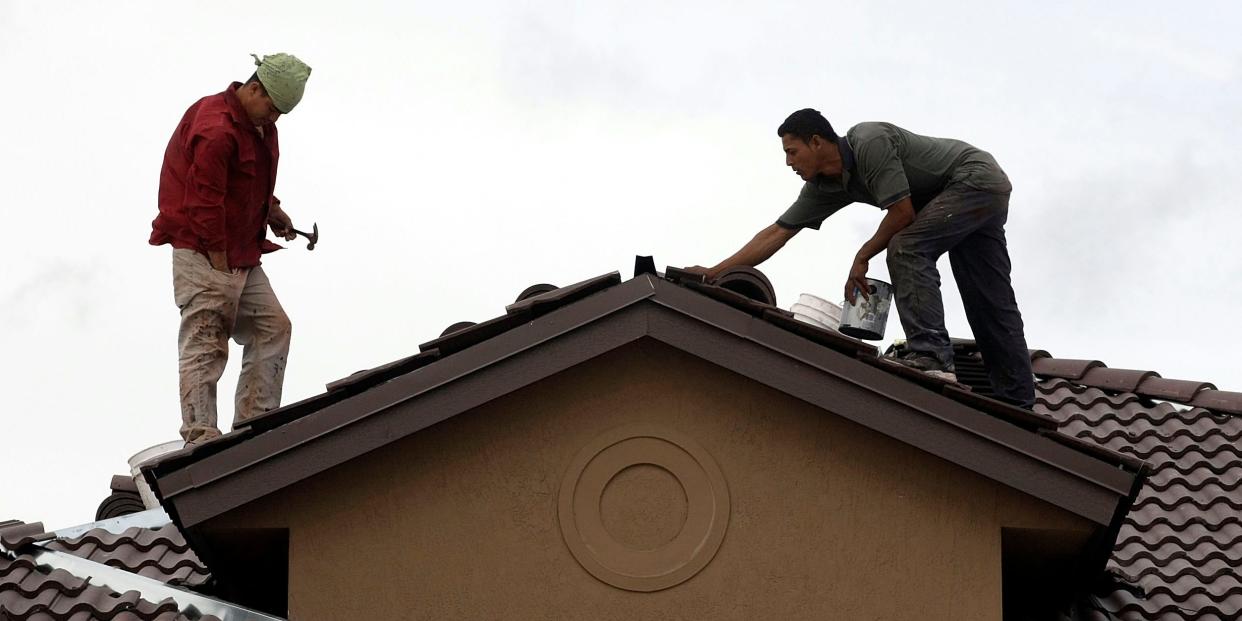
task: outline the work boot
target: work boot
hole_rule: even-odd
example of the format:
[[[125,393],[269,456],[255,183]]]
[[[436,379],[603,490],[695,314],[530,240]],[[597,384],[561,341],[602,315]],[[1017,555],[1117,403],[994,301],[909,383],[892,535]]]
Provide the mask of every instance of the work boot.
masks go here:
[[[955,367],[953,361],[946,364],[940,362],[935,356],[924,352],[912,351],[890,358],[894,361],[908,367],[922,372],[930,376],[947,381],[956,383]]]

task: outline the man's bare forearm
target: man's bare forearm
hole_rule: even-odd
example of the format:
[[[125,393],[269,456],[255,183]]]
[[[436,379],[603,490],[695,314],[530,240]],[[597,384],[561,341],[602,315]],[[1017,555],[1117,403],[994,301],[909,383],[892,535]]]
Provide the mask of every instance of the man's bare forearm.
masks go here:
[[[885,249],[895,235],[908,226],[914,221],[915,215],[912,203],[908,197],[888,207],[884,217],[876,232],[859,250],[852,264],[844,289],[844,298],[851,303],[855,302],[856,292],[861,292],[864,298],[869,296],[866,275],[869,268],[869,260]]]
[[[798,229],[787,229],[777,224],[773,224],[759,232],[745,245],[731,256],[713,267],[708,269],[706,274],[708,279],[714,279],[722,272],[732,267],[741,266],[755,267],[767,260],[783,247],[798,231]]]
[[[909,198],[900,200],[887,209],[885,215],[876,232],[860,249],[855,260],[868,261],[886,249],[893,236],[911,224],[915,216],[912,203]]]

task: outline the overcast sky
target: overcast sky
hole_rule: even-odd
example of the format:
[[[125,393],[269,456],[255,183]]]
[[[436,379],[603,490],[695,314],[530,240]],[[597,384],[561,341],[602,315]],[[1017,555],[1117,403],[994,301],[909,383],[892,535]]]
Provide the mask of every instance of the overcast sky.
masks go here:
[[[567,284],[614,270],[630,278],[635,254],[653,254],[658,265],[715,264],[777,218],[799,191],[800,181],[784,164],[775,128],[795,108],[816,107],[841,131],[860,121],[884,120],[923,134],[961,138],[994,154],[1014,182],[1007,237],[1029,344],[1064,358],[1088,358],[1242,391],[1236,341],[1242,274],[1235,185],[1242,176],[1242,5],[1224,1],[1172,6],[1154,2],[604,2],[83,2],[0,0],[0,70],[8,94],[0,100],[0,201],[4,226],[0,254],[0,319],[3,325],[0,517],[42,522],[51,529],[88,522],[130,454],[177,436],[176,308],[172,301],[170,248],[148,246],[163,148],[187,106],[254,71],[250,53],[294,52],[314,68],[300,107],[280,121],[282,157],[276,192],[299,228],[320,227],[322,240],[313,253],[299,240],[263,263],[295,327],[284,402],[316,395],[331,380],[408,355],[457,320],[488,320],[533,283]],[[786,309],[803,291],[838,297],[852,257],[881,219],[878,209],[856,204],[799,236],[764,267]],[[946,259],[942,265],[948,326],[953,336],[970,337]],[[221,423],[227,429],[241,354],[236,345],[220,388]],[[876,258],[870,275],[887,280],[883,257]],[[893,316],[888,337],[902,336]]]

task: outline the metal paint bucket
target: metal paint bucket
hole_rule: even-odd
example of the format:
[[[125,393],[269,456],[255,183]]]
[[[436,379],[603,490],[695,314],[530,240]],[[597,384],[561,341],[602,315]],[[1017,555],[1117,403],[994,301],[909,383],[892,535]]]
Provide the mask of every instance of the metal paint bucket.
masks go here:
[[[853,304],[847,300],[842,303],[842,313],[839,331],[852,337],[868,340],[879,340],[883,338],[892,299],[892,287],[889,283],[867,277],[870,297],[865,299],[858,293]]]

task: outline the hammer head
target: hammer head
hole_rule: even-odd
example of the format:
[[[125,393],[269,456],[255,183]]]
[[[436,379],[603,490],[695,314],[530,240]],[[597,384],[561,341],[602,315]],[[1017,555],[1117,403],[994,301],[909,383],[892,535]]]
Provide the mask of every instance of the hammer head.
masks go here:
[[[307,237],[309,241],[307,248],[309,250],[313,250],[317,242],[318,238],[318,232],[317,223],[314,223],[313,226],[312,233]]]

